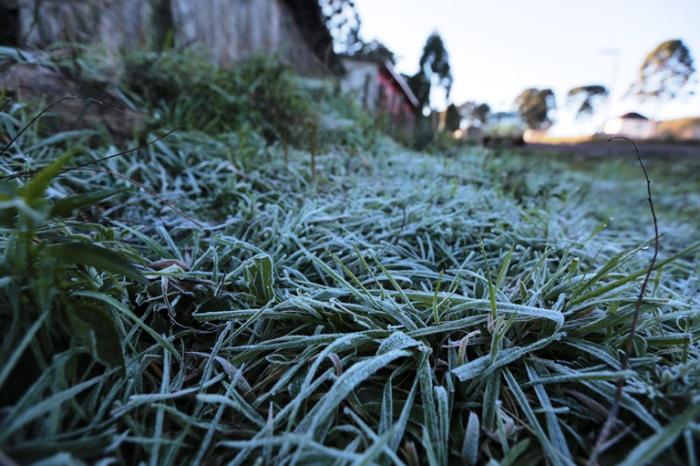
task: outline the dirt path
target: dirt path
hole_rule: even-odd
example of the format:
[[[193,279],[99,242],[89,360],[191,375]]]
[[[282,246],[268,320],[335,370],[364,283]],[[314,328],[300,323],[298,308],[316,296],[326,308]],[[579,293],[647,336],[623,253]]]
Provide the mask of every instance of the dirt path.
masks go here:
[[[623,141],[615,141],[610,143],[602,142],[592,142],[576,144],[528,144],[525,149],[540,152],[545,152],[569,155],[591,157],[609,157],[628,156],[630,153],[630,148],[628,144]],[[643,142],[638,142],[639,149],[644,157],[686,158],[693,157],[697,157],[700,161],[700,144],[673,143]]]

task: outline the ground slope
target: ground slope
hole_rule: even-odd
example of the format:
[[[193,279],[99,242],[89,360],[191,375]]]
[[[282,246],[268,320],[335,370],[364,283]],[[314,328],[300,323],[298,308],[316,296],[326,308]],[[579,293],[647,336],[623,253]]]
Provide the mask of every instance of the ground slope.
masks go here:
[[[616,379],[626,379],[616,440],[603,456],[604,464],[656,462],[663,450],[663,464],[692,464],[697,445],[698,349],[698,249],[691,243],[697,231],[695,184],[680,178],[663,178],[655,185],[663,245],[641,314],[630,370],[622,370],[621,357],[640,284],[651,253],[653,230],[645,201],[643,179],[614,170],[585,171],[560,161],[468,148],[451,157],[413,153],[381,137],[365,150],[332,144],[314,154],[273,144],[248,132],[203,133],[182,130],[139,150],[92,163],[118,149],[90,146],[94,133],[66,132],[43,139],[31,130],[3,153],[2,218],[2,343],[0,450],[21,464],[53,457],[51,465],[103,460],[126,464],[413,464],[584,464],[612,401]],[[6,134],[14,137],[22,126],[12,112],[2,114]]]

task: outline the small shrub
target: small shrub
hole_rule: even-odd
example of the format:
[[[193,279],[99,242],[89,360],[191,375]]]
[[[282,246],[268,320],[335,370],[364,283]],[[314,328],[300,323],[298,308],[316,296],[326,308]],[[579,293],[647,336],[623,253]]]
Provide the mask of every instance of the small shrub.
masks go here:
[[[159,126],[179,127],[214,134],[235,131],[246,125],[256,128],[270,142],[282,140],[299,146],[303,141],[308,121],[316,118],[309,95],[295,80],[291,72],[272,57],[260,56],[241,63],[229,69],[220,67],[190,53],[167,52],[161,55],[141,54],[129,57],[126,61],[123,81],[127,89],[141,100],[153,112],[160,117]]]
[[[3,394],[16,395],[37,376],[51,355],[74,346],[89,351],[95,360],[111,368],[124,366],[124,356],[115,319],[112,312],[84,293],[124,294],[122,277],[144,282],[144,277],[117,248],[100,246],[101,242],[109,243],[113,240],[108,229],[86,223],[80,224],[78,229],[66,229],[74,211],[92,206],[116,194],[120,190],[107,190],[52,199],[47,196],[48,187],[74,154],[69,150],[24,183],[8,180],[0,181],[0,227],[10,233],[4,239],[4,254],[0,262],[0,315],[3,322],[9,323],[0,354],[4,363],[0,377],[0,389],[4,389],[9,377],[17,382]]]

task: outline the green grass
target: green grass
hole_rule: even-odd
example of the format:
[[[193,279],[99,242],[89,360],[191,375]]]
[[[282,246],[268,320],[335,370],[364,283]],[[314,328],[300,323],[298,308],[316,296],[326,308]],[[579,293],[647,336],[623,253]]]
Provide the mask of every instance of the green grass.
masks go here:
[[[242,151],[240,127],[207,133],[196,127],[175,133],[146,148],[78,170],[6,180],[2,194],[0,305],[4,341],[0,347],[0,452],[19,463],[72,464],[102,460],[119,464],[584,464],[611,405],[617,378],[626,379],[617,440],[602,456],[601,464],[697,464],[698,434],[700,253],[695,180],[663,174],[653,185],[662,235],[661,253],[642,312],[630,370],[622,370],[621,357],[638,289],[651,253],[652,226],[645,202],[643,179],[612,164],[578,168],[552,158],[466,149],[452,158],[411,152],[378,135],[359,144],[332,138],[334,126],[320,120],[320,130],[330,134],[316,156],[317,176],[311,177],[310,156],[303,144],[288,151],[251,131]],[[76,132],[45,136],[31,129],[0,160],[2,176],[48,166],[69,150],[64,169],[117,152],[114,147],[88,145],[90,135]],[[14,136],[31,112],[14,105],[0,115],[5,138]],[[104,193],[104,199],[84,198],[75,209],[56,209],[76,196]]]

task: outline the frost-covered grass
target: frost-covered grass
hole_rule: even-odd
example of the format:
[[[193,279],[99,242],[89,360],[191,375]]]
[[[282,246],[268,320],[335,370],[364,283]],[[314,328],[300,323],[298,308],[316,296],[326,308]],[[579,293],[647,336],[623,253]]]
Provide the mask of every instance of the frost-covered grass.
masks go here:
[[[412,153],[380,137],[367,151],[330,144],[315,158],[317,177],[310,177],[310,153],[292,148],[285,162],[283,146],[256,141],[258,150],[239,153],[241,134],[179,131],[143,149],[78,170],[60,171],[118,151],[113,147],[89,148],[86,133],[70,132],[43,138],[31,130],[0,158],[2,176],[35,170],[56,161],[67,149],[76,151],[54,168],[3,181],[0,241],[4,255],[0,268],[1,368],[0,452],[21,465],[46,459],[45,464],[258,464],[585,464],[612,401],[617,378],[626,378],[620,419],[600,464],[697,464],[700,373],[699,263],[697,180],[660,173],[654,188],[662,236],[660,256],[642,310],[630,369],[622,370],[621,356],[653,235],[641,175],[635,179],[633,159],[582,169],[551,158],[466,149],[453,158]],[[22,125],[13,109],[1,114],[4,134],[11,137]]]

